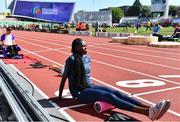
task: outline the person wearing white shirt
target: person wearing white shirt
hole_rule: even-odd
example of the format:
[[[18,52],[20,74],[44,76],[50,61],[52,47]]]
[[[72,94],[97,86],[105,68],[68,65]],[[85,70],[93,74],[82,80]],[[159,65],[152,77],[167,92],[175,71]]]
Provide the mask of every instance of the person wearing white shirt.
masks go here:
[[[3,49],[3,54],[4,58],[11,57],[17,55],[18,55],[18,51],[22,50],[20,49],[21,48],[16,45],[14,34],[13,36],[11,33],[11,28],[7,27],[9,28],[6,28],[6,33],[1,36],[1,38]]]

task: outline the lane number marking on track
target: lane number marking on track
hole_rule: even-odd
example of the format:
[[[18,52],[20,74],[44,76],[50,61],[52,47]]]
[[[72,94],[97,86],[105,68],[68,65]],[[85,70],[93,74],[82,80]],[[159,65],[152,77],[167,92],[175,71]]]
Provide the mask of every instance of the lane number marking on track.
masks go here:
[[[157,80],[151,79],[139,79],[137,80],[132,80],[120,81],[116,82],[116,85],[123,87],[132,88],[140,88],[147,87],[158,86],[162,86],[166,84],[165,82]]]

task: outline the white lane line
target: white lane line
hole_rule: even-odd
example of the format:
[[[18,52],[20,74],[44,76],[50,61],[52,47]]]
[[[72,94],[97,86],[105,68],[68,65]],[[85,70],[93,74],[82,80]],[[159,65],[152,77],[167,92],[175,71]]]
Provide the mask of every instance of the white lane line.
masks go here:
[[[22,41],[22,39],[28,39],[31,40],[38,42],[48,43],[49,44],[55,45],[58,46],[56,45],[60,46],[67,47],[67,45],[64,45],[59,43],[57,44],[58,43],[48,42],[44,41],[30,38],[22,37],[18,37],[20,38],[22,38],[17,40],[20,41]],[[66,42],[65,42],[63,43],[68,43]]]
[[[64,66],[52,60],[38,54],[34,52],[28,50],[24,48],[21,48],[26,51],[30,54],[32,54],[46,60],[53,63],[57,65]]]
[[[97,63],[98,63],[108,66],[119,69],[124,70],[130,72],[131,72],[145,76],[153,78],[164,81],[171,83],[173,83],[179,85],[180,85],[180,83],[174,81],[168,80],[161,78],[155,76],[140,72],[130,69],[122,67],[121,67],[107,63],[95,60],[91,60],[93,61]],[[45,46],[44,46],[36,44],[29,42],[23,41],[23,42],[38,46],[44,48],[49,49],[53,49]],[[70,55],[70,53],[67,53],[63,51],[61,51],[54,49],[54,51],[59,52],[61,53]]]
[[[46,99],[49,99],[49,97],[41,90],[29,79],[18,69],[13,65],[11,65],[12,67],[13,68],[24,77],[31,83],[36,90],[37,91]],[[58,111],[71,122],[76,122],[69,114],[62,109],[58,109],[59,108],[58,106],[58,108],[55,106],[53,106],[57,109],[59,110]],[[51,60],[46,59],[49,61]],[[30,51],[29,50],[29,52],[30,52]],[[33,54],[34,54],[34,53],[33,52]],[[42,57],[41,56],[41,58],[42,58]],[[53,104],[52,103],[52,105],[53,105]]]
[[[159,75],[159,77],[166,78],[180,78],[180,75]]]
[[[87,51],[99,54],[106,55],[117,58],[128,60],[139,62],[153,65],[167,68],[178,70],[180,70],[180,68],[176,67],[168,66],[161,64],[153,63],[145,61],[134,59],[120,56],[113,55],[99,52],[91,51],[93,50],[89,50]],[[62,44],[53,43],[49,42],[41,41],[40,42],[43,42],[54,45],[61,45],[62,47]],[[94,47],[96,48],[97,47],[96,46],[89,45],[87,46]],[[107,48],[102,48],[108,50],[110,49]],[[98,47],[97,48],[101,48],[102,47]],[[22,41],[21,39],[20,41]],[[39,40],[37,41],[39,42]],[[63,46],[65,46],[64,44]]]
[[[54,45],[58,46],[56,45],[61,46],[67,46],[63,44],[60,44],[60,42],[56,41],[51,42],[53,41],[46,42],[48,41],[42,41],[42,39],[40,40],[30,38],[26,37],[21,37],[17,36],[19,41],[20,38],[20,40],[25,39],[33,40],[34,41],[41,42],[53,45]],[[92,43],[87,42],[88,46],[90,45],[94,46],[92,45],[96,46],[107,45],[113,45],[108,43],[101,44],[103,43],[96,43],[90,44]],[[72,44],[69,42],[63,42],[61,43]],[[48,40],[47,37],[46,40]],[[57,43],[54,43],[55,42]]]
[[[116,42],[112,47],[118,47],[126,49],[130,49],[134,50],[145,51],[156,53],[160,53],[164,54],[175,55],[180,56],[180,54],[176,52],[172,53],[173,52],[169,52],[166,50],[175,51],[179,51],[174,49],[168,49],[170,48],[166,49],[168,48],[163,48],[163,50],[160,51],[156,50],[151,50],[146,48],[148,47],[142,46],[140,49],[137,45],[137,47],[131,47],[127,46],[129,47],[125,46],[123,46],[119,47],[121,46],[116,46]],[[142,47],[145,48],[147,49],[142,49]],[[155,48],[149,47],[153,49]],[[110,44],[110,46],[111,46],[111,45]],[[163,51],[164,51],[164,52],[163,53]],[[161,49],[162,49],[162,48],[161,48]]]
[[[178,70],[180,70],[180,68],[176,67],[169,66],[155,63],[153,63],[145,61],[135,59],[123,57],[118,56],[109,54],[99,52],[90,50],[87,50],[90,52],[103,55],[109,56],[121,59],[129,60],[139,62],[153,65],[162,67],[167,68]]]
[[[123,70],[127,71],[141,75],[146,76],[152,78],[153,78],[164,81],[171,83],[173,83],[179,85],[180,85],[180,83],[178,82],[173,81],[169,80],[168,80],[161,78],[155,76],[140,72],[130,69],[121,67],[114,65],[99,61],[95,60],[91,60],[97,63],[103,64],[111,67]]]
[[[91,76],[92,80],[96,80],[95,81],[105,85],[112,88],[122,92],[130,96],[131,96],[131,93],[127,92],[123,90],[119,89],[118,88],[106,83],[104,83],[104,82],[92,77]],[[134,96],[134,97],[143,101],[152,105],[156,104],[149,101],[139,97],[140,96]],[[180,117],[180,114],[177,113],[173,111],[169,110],[168,110],[170,113]],[[45,57],[39,55],[40,57],[44,57],[42,58],[51,62],[52,60],[49,59]],[[53,63],[63,66],[63,65],[57,62],[53,61]],[[33,53],[31,54],[36,54],[34,55],[38,56],[38,54]],[[61,108],[60,111],[62,110]],[[31,52],[30,50],[29,52]]]
[[[31,51],[32,52],[38,53],[45,52],[49,52],[55,50],[53,49],[49,49],[47,50],[43,50]],[[68,47],[64,48],[56,48],[57,50],[61,50],[70,48],[72,47]],[[29,54],[29,52],[25,53],[22,54]]]
[[[152,55],[148,54],[145,54],[133,52],[126,51],[114,49],[113,48],[109,48],[99,47],[94,46],[92,47],[104,49],[112,51],[120,52],[125,53],[139,55],[144,56],[148,57],[147,56],[151,57],[164,59],[176,61],[180,61],[180,60],[172,58],[165,57]]]
[[[164,89],[156,90],[148,92],[141,93],[135,94],[132,95],[134,96],[140,96],[150,94],[162,92],[173,90],[178,89],[180,88],[180,86],[175,87],[169,88]]]

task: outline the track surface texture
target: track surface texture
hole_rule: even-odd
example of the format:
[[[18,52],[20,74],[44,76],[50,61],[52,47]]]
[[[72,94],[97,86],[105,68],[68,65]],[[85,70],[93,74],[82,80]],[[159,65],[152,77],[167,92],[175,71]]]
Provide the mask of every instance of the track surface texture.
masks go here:
[[[55,64],[62,68],[66,59],[71,53],[71,46],[72,40],[78,37],[81,38],[87,42],[87,50],[92,60],[91,69],[91,77],[95,84],[106,86],[123,92],[131,96],[148,105],[153,105],[163,99],[169,99],[171,102],[171,106],[167,113],[158,121],[180,121],[180,109],[179,105],[180,95],[180,48],[160,48],[144,46],[134,45],[126,45],[115,43],[110,43],[111,39],[107,38],[102,38],[82,36],[76,36],[61,34],[35,32],[17,31],[13,31],[14,36],[15,35],[17,43],[22,47],[21,53],[25,55],[36,59],[47,65]],[[22,64],[13,64],[18,69],[30,80],[31,80],[38,90],[45,95],[47,99],[56,97],[60,82],[61,77],[58,77],[57,73],[53,71],[48,69],[48,67],[42,68],[37,69],[30,67],[28,63]],[[96,113],[93,108],[93,105],[84,105],[80,104],[76,101],[69,98],[64,98],[61,103],[56,103],[60,106],[59,111],[63,113],[70,121],[102,121],[108,118],[110,112],[99,114]],[[125,114],[134,118],[140,121],[150,121],[146,116],[122,110],[116,109],[111,110],[116,111]],[[66,82],[65,89],[68,89],[68,82]]]

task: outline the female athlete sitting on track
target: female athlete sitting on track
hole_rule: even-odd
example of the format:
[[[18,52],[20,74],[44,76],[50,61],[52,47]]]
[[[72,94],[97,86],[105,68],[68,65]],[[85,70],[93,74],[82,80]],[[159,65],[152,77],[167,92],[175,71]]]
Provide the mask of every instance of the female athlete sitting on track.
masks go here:
[[[16,44],[14,35],[11,34],[11,28],[9,27],[7,28],[6,29],[6,33],[1,36],[2,46],[3,50],[3,54],[4,58],[11,57],[18,55],[18,52],[21,50],[19,46],[16,45],[18,44]]]
[[[170,102],[167,100],[163,100],[155,105],[151,107],[143,104],[144,103],[141,103],[135,99],[126,95],[126,94],[120,92],[109,88],[108,87],[100,86],[93,84],[91,79],[90,78],[90,65],[91,61],[88,55],[86,55],[87,51],[87,47],[85,42],[82,39],[78,38],[74,40],[73,39],[72,46],[72,50],[71,48],[72,55],[67,58],[59,89],[59,100],[63,99],[62,98],[62,94],[64,87],[66,79],[68,78],[70,91],[74,99],[76,99],[81,103],[86,103],[84,104],[93,103],[97,101],[103,101],[107,102],[120,109],[126,110],[134,112],[148,116],[152,121],[159,119],[163,116],[170,106]]]

